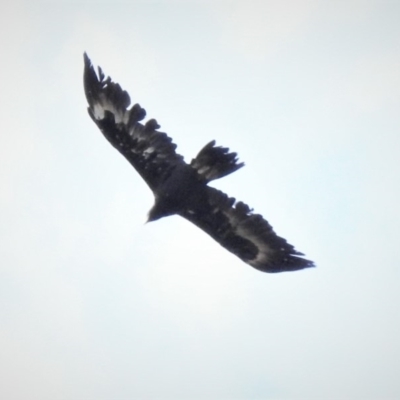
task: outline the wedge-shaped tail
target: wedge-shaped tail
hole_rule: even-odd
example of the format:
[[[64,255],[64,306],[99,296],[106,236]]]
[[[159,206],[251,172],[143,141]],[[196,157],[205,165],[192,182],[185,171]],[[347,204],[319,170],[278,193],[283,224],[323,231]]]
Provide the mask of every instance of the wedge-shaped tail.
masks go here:
[[[229,174],[234,172],[244,166],[244,163],[238,163],[237,153],[233,152],[229,154],[229,149],[221,146],[215,146],[215,139],[206,145],[191,162],[190,165],[197,170],[198,173],[204,182],[209,182],[213,180],[221,178]]]

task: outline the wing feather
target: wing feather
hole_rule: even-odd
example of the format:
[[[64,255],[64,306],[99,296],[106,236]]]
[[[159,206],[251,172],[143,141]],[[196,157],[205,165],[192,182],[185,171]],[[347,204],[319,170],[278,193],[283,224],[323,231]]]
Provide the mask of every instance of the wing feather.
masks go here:
[[[110,143],[129,161],[150,187],[154,191],[165,181],[177,165],[184,163],[183,157],[175,152],[176,146],[165,133],[158,131],[160,127],[155,119],[148,120],[144,125],[139,122],[145,118],[146,112],[138,103],[129,108],[131,102],[129,94],[122,89],[120,85],[112,81],[110,77],[106,78],[102,70],[98,67],[98,77],[88,56],[85,53],[84,85],[86,97],[89,104],[88,111],[90,116]]]
[[[242,202],[238,202],[215,188],[205,187],[206,195],[202,197],[203,201],[192,208],[181,212],[180,215],[206,232],[224,247],[247,263],[260,271],[273,273],[278,272],[298,270],[314,266],[313,262],[302,258],[303,254],[298,251],[284,239],[277,235],[270,224],[260,214],[254,214],[250,208]]]

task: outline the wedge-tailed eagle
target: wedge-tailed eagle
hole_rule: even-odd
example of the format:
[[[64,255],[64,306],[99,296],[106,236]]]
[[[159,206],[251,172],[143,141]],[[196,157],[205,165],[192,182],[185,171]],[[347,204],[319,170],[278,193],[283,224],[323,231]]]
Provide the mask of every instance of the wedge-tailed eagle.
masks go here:
[[[131,102],[128,93],[104,74],[99,66],[97,75],[89,57],[84,53],[84,87],[87,100],[89,104],[88,111],[90,116],[106,138],[132,165],[153,191],[155,202],[149,213],[149,221],[176,214],[188,220],[206,232],[222,246],[256,269],[271,273],[298,270],[314,266],[313,262],[301,257],[303,254],[295,250],[293,246],[274,232],[271,226],[261,215],[253,213],[249,206],[228,196],[222,192],[206,185],[211,181],[225,176],[241,168],[244,164],[238,162],[237,155],[227,148],[216,146],[214,140],[207,144],[189,164],[175,151],[177,147],[165,133],[158,131],[160,127],[155,119],[149,119],[144,125],[139,122],[145,118],[146,112],[138,103],[130,107]]]

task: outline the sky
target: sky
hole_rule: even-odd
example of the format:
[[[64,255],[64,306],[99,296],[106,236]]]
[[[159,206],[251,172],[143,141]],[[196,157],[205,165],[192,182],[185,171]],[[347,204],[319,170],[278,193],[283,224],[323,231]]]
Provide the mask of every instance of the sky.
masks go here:
[[[400,268],[398,246],[400,235],[400,24],[399,1],[374,0],[158,1],[50,1],[2,2],[0,8],[1,91],[0,96],[0,398],[11,400],[243,399],[400,399]],[[212,185],[248,204],[265,217],[278,233],[315,262],[318,268],[272,275],[259,272],[225,250],[199,229],[176,216],[145,225],[146,216],[154,201],[151,191],[121,155],[113,149],[87,115],[82,79],[84,52],[131,95],[172,138],[188,162],[212,139],[238,153],[247,166]]]

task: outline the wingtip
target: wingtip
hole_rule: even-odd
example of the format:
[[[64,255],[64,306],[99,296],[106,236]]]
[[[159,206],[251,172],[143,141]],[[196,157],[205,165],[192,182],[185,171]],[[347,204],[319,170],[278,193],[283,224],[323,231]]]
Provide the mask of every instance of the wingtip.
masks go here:
[[[317,268],[317,266],[313,261],[309,261],[308,266],[307,264],[306,268]]]
[[[316,266],[314,262],[310,261],[308,262],[301,267],[300,269],[303,269],[316,268]]]
[[[306,258],[299,258],[301,257],[297,258],[301,260],[301,263],[299,263],[297,270],[299,270],[311,268],[316,268],[316,264],[313,261],[305,259]]]
[[[91,65],[91,61],[89,57],[86,52],[86,50],[83,55],[84,59],[85,66],[89,66]]]
[[[297,257],[296,257],[295,261],[291,256],[291,262],[288,263],[287,261],[283,263],[279,262],[275,264],[269,264],[265,265],[256,264],[249,262],[247,263],[254,268],[260,271],[274,274],[278,273],[287,272],[293,272],[303,270],[310,268],[316,268],[315,263],[309,260]]]

